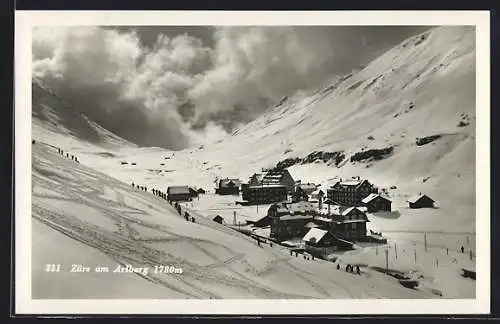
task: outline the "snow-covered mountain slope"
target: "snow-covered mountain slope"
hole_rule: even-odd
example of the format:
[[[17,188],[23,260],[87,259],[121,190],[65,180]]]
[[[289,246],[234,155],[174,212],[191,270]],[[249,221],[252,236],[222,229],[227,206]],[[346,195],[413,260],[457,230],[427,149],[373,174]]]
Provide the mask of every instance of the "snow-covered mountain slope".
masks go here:
[[[366,66],[363,70],[341,77],[338,82],[318,91],[297,94],[259,118],[234,132],[232,136],[216,144],[193,152],[190,156],[200,161],[208,161],[207,166],[222,165],[221,174],[246,178],[263,167],[271,167],[284,160],[298,158],[303,159],[314,151],[339,152],[345,160],[337,164],[333,161],[292,165],[289,169],[297,179],[322,183],[334,177],[365,176],[381,188],[398,187],[391,194],[396,203],[403,205],[406,197],[419,192],[425,192],[432,196],[450,217],[442,220],[443,229],[449,226],[474,231],[475,208],[475,28],[461,26],[436,28],[406,40]],[[372,149],[383,149],[380,160],[364,159],[363,154],[353,155]],[[433,222],[436,211],[422,222]],[[425,139],[417,144],[417,137]]]
[[[169,185],[187,183],[191,185],[212,188],[216,176],[236,176],[244,180],[252,174],[286,159],[303,159],[315,151],[335,152],[340,161],[301,163],[290,166],[289,170],[296,179],[321,183],[330,182],[334,177],[366,176],[378,186],[387,189],[396,206],[404,211],[406,198],[418,192],[424,192],[432,196],[441,208],[436,210],[403,212],[401,216],[409,222],[384,222],[383,229],[397,229],[401,226],[425,229],[429,226],[438,226],[439,230],[456,231],[475,231],[475,30],[471,27],[437,27],[406,40],[360,70],[339,78],[335,83],[323,89],[295,94],[257,119],[216,144],[174,152],[158,148],[139,148],[107,132],[57,101],[57,97],[34,83],[33,110],[33,136],[78,153],[83,163],[126,181],[165,188]],[[373,153],[372,149],[379,149],[381,160],[364,159],[363,152]],[[88,136],[97,130],[100,136]],[[442,220],[436,224],[435,217]],[[98,137],[106,140],[91,140]],[[417,138],[425,139],[417,143]]]
[[[33,147],[33,237],[32,264],[33,276],[32,287],[35,298],[267,298],[433,298],[432,291],[406,289],[395,279],[367,269],[361,276],[335,270],[331,262],[298,258],[289,254],[288,250],[275,245],[262,244],[258,247],[253,239],[188,210],[196,219],[195,223],[186,221],[170,204],[148,192],[140,191],[124,183],[60,155],[54,147],[37,142]],[[126,273],[112,273],[119,264],[142,268],[149,267],[148,272]],[[174,270],[182,268],[182,273],[155,274],[154,265],[173,266]],[[58,274],[46,272],[46,264],[62,264]],[[90,272],[70,272],[73,264],[88,268]],[[109,272],[94,272],[96,266],[109,268]]]
[[[57,94],[53,92],[39,79],[34,79],[32,83],[32,138],[40,140],[49,143],[59,143],[61,147],[65,147],[70,150],[74,144],[80,150],[84,147],[120,148],[127,147],[138,147],[107,130],[91,120],[86,116],[60,98]]]
[[[444,286],[459,290],[445,295],[459,297],[474,295],[473,284],[465,284],[455,268],[467,263],[467,256],[453,267],[453,273],[441,269],[432,275],[435,256],[443,253],[443,247],[454,250],[475,234],[475,31],[468,27],[440,27],[408,39],[362,69],[342,77],[324,89],[297,93],[218,143],[174,152],[159,148],[140,148],[107,131],[64,103],[38,81],[33,82],[33,138],[39,140],[33,147],[33,242],[34,288],[54,298],[78,293],[77,297],[202,297],[317,298],[430,297],[426,291],[410,291],[375,273],[353,279],[344,272],[332,271],[332,264],[294,259],[276,247],[257,248],[253,241],[213,222],[201,209],[217,202],[209,197],[201,204],[196,224],[186,223],[169,205],[150,194],[133,190],[130,182],[166,191],[167,186],[185,184],[212,189],[216,177],[235,176],[245,180],[254,173],[283,161],[290,162],[289,170],[296,179],[325,184],[337,177],[365,176],[382,189],[386,189],[393,202],[393,212],[389,215],[369,214],[370,228],[382,231],[405,252],[410,260],[414,244],[422,244],[423,232],[434,232],[437,247],[435,253],[429,253],[425,273],[438,278],[455,278]],[[106,263],[128,262],[140,266],[147,262],[185,264],[190,275],[181,277],[118,277],[105,281],[97,278],[98,274],[50,277],[40,268],[55,250],[68,264],[82,260],[68,251],[79,250],[91,266]],[[439,208],[417,210],[407,209],[406,197],[419,192],[427,193],[436,201]],[[58,147],[77,155],[81,165],[60,156],[50,145]],[[343,258],[370,263],[374,253],[365,252]],[[324,161],[310,154],[316,151],[333,153]],[[151,292],[138,294],[138,286]],[[472,242],[466,249],[476,249]]]

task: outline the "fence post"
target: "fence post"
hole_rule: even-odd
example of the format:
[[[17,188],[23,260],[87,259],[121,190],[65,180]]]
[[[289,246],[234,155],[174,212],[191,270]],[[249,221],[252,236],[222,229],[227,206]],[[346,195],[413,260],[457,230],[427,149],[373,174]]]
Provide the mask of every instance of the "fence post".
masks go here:
[[[424,246],[426,253],[427,251],[427,241],[426,232],[424,232]]]
[[[472,260],[473,256],[473,252],[471,248],[470,253],[470,260]]]
[[[417,253],[416,249],[414,249],[414,253],[415,263],[417,262]]]
[[[439,262],[437,257],[436,260],[436,267],[439,267]]]
[[[446,250],[446,254],[449,255],[449,250],[447,246]]]
[[[395,257],[397,260],[398,255],[397,254],[397,247],[396,243],[394,247],[395,249]]]
[[[386,248],[385,252],[386,264],[386,275],[388,272],[388,251]]]

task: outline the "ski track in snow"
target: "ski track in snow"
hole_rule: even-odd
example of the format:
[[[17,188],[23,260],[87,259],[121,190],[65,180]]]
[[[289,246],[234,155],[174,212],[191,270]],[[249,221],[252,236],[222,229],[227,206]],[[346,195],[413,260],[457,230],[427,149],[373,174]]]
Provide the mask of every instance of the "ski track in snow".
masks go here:
[[[33,187],[42,187],[55,193],[54,195],[33,193],[32,216],[48,226],[74,239],[103,252],[121,264],[131,264],[137,267],[160,265],[182,265],[183,275],[169,275],[167,281],[163,275],[150,272],[146,275],[135,273],[143,278],[184,294],[187,298],[222,298],[214,289],[202,288],[197,283],[209,283],[229,287],[238,290],[248,290],[253,296],[265,296],[269,298],[312,298],[312,296],[288,293],[278,291],[232,270],[231,265],[244,260],[245,255],[215,242],[179,234],[165,226],[148,221],[150,214],[126,204],[122,193],[130,189],[124,183],[109,177],[98,178],[84,167],[71,161],[56,157],[58,152],[47,150],[39,150],[34,157]],[[214,260],[213,264],[201,266],[167,252],[152,248],[147,244],[156,242],[185,242],[198,249]],[[57,208],[54,201],[62,201],[92,207],[114,222],[116,228],[106,228],[94,224]],[[275,264],[282,263],[292,270],[294,275],[310,284],[320,295],[326,298],[332,296],[308,275],[288,262],[289,258],[273,254],[275,259],[258,273],[264,278],[267,272],[272,271]],[[60,170],[73,170],[67,179],[54,179],[59,185],[49,182],[36,171],[53,169],[54,165],[46,160],[57,162]],[[164,212],[177,213],[173,207],[149,193],[137,191],[137,195],[147,202],[157,207],[160,202]],[[227,259],[222,259],[205,248],[211,244],[228,250],[233,256]],[[141,237],[138,230],[140,227],[149,228],[166,235],[165,237]],[[116,193],[116,200],[103,199],[105,185]],[[210,227],[219,225],[190,210],[193,215],[197,216],[197,223],[208,223]],[[223,226],[218,226],[226,233],[251,240],[243,235]],[[219,272],[218,269],[230,269],[235,276]],[[338,286],[352,296],[348,289],[337,283]]]

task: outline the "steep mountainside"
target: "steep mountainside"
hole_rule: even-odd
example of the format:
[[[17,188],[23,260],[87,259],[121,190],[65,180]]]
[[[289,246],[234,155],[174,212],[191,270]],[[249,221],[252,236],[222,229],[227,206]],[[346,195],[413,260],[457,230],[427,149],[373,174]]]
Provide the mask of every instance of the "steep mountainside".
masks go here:
[[[56,142],[62,144],[66,147],[76,143],[78,148],[84,145],[90,147],[96,146],[107,148],[138,147],[135,145],[125,140],[102,127],[93,121],[63,100],[55,93],[50,90],[40,79],[33,79],[32,84],[32,138],[48,142]]]
[[[192,156],[201,161],[209,161],[208,166],[221,164],[221,175],[247,177],[265,167],[272,167],[284,160],[294,176],[302,180],[322,183],[334,177],[367,176],[380,187],[399,186],[401,195],[410,195],[416,191],[424,191],[434,196],[441,206],[448,205],[458,214],[468,214],[470,226],[474,222],[475,193],[475,29],[468,27],[439,27],[408,39],[369,64],[363,70],[346,75],[325,89],[293,96],[253,122],[234,132],[232,136],[214,145],[193,152]],[[323,161],[312,155],[315,151],[332,152]]]

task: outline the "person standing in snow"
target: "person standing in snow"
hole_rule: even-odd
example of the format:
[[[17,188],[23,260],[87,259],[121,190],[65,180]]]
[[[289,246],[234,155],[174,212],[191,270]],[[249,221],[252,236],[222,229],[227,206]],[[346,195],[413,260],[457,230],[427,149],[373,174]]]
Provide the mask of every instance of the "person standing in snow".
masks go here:
[[[340,270],[340,264],[337,264],[337,270]]]
[[[461,246],[461,252],[464,253],[464,248],[465,247]]]

